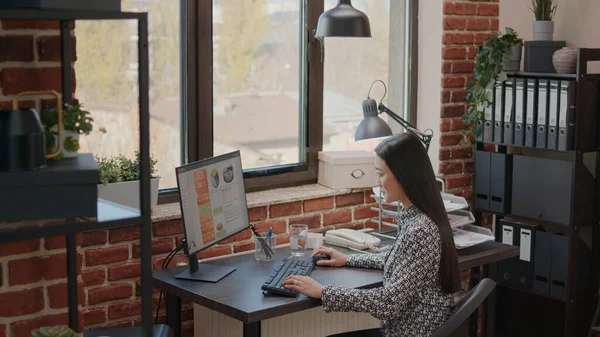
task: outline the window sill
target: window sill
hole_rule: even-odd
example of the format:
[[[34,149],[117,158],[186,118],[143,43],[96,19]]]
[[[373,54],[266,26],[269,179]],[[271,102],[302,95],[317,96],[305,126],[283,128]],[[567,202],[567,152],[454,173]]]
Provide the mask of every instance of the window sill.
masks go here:
[[[273,189],[255,192],[250,192],[246,194],[248,208],[306,200],[314,199],[347,194],[369,190],[371,188],[359,188],[333,189],[317,184],[311,184],[292,187]],[[181,218],[181,213],[180,204],[178,202],[159,205],[152,210],[152,222],[159,222],[172,220]]]

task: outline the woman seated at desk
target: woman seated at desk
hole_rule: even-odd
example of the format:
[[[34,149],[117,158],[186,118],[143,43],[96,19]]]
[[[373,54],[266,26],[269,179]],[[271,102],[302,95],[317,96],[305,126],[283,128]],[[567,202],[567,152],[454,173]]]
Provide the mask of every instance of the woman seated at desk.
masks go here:
[[[433,170],[425,149],[419,138],[410,133],[388,138],[376,147],[375,169],[378,175],[377,185],[381,187],[387,202],[401,201],[403,206],[396,219],[400,227],[391,251],[374,254],[352,254],[347,256],[331,248],[322,247],[315,250],[311,255],[326,254],[331,259],[318,261],[317,265],[337,267],[346,266],[383,269],[383,286],[371,289],[354,289],[320,284],[307,276],[290,276],[283,283],[287,288],[294,289],[310,297],[321,299],[325,312],[367,312],[382,321],[381,329],[371,329],[335,335],[336,337],[347,336],[391,337],[396,336],[429,336],[448,319],[455,307],[453,294],[460,289],[460,284],[457,254],[452,235],[452,230],[436,182]]]

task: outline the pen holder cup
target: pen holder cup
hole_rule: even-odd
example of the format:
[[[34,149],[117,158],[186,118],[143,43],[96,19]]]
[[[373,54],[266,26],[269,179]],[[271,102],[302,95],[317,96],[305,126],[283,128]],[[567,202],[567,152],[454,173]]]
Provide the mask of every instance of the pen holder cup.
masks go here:
[[[276,243],[276,234],[273,233],[268,239],[266,233],[260,233],[260,238],[253,234],[253,238],[255,246],[255,259],[261,261],[269,261],[275,259]]]

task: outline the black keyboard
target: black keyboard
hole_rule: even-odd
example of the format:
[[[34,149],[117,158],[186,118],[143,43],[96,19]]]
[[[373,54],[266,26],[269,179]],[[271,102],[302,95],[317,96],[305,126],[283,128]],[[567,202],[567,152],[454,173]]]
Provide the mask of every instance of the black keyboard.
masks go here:
[[[275,294],[292,297],[296,297],[298,293],[296,290],[283,287],[282,283],[288,276],[292,275],[309,276],[314,267],[314,263],[311,261],[289,258],[285,258],[275,266],[271,273],[265,282],[261,287],[262,290]]]

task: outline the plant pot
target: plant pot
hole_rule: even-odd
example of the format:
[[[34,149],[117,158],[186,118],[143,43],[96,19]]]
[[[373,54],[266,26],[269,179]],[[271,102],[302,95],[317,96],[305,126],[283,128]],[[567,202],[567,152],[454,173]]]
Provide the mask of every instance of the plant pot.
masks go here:
[[[564,74],[572,74],[576,72],[577,60],[578,49],[573,47],[565,47],[558,50],[554,53],[552,58],[552,62],[557,73]]]
[[[68,151],[64,148],[68,138],[70,142],[72,138],[79,143],[79,138],[80,134],[74,131],[68,130],[62,130],[62,144],[61,155],[60,153],[61,158],[75,158],[78,154],[78,150],[72,151]],[[52,148],[47,149],[47,153],[51,153],[56,151],[57,145],[57,135],[53,134],[54,139]],[[49,130],[53,132],[57,132],[56,125]]]
[[[504,53],[509,55],[509,59],[503,61],[503,65],[504,71],[519,71],[520,69],[522,54],[522,45],[517,45],[507,48]]]
[[[533,21],[533,41],[552,41],[553,39],[554,25],[554,21]]]
[[[72,131],[63,130],[62,141],[62,147],[61,154],[63,158],[72,158],[77,156],[78,152],[78,150],[73,151],[69,151],[65,149],[65,142],[75,140],[78,144],[80,134],[76,132]]]
[[[100,198],[120,204],[136,209],[140,210],[139,186],[140,188],[139,180],[131,181],[98,185],[98,198]],[[151,179],[150,193],[151,199],[151,208],[156,207],[158,194],[159,178]]]

